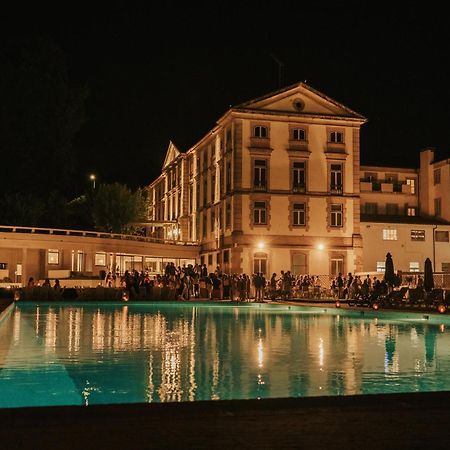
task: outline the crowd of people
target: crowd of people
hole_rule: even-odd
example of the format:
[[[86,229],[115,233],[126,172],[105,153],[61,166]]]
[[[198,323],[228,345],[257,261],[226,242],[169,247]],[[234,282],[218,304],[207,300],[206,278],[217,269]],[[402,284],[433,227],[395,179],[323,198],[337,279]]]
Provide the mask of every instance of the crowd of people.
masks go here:
[[[293,298],[319,298],[323,297],[340,299],[353,298],[363,295],[385,295],[389,288],[384,280],[367,275],[363,280],[361,276],[348,273],[346,277],[340,273],[334,278],[305,275],[295,275],[289,271],[281,271],[279,275],[274,272],[269,279],[263,273],[245,274],[225,274],[218,265],[214,272],[208,272],[206,264],[178,267],[173,263],[168,263],[162,275],[150,276],[148,272],[133,270],[128,270],[121,276],[116,276],[110,271],[105,278],[105,285],[111,287],[121,286],[126,289],[131,298],[138,296],[140,292],[148,296],[153,288],[165,288],[174,293],[174,298],[178,300],[202,299],[244,301],[289,300]]]

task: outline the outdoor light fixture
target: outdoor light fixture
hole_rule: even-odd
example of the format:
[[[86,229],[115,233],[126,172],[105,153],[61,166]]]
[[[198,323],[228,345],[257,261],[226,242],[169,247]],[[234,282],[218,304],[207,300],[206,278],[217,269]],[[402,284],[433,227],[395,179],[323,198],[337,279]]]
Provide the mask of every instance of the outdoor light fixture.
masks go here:
[[[317,246],[317,248],[319,251],[323,251],[325,247],[323,243],[319,243]]]
[[[379,308],[379,304],[376,302],[375,302],[372,307],[373,307],[374,310],[378,310]]]
[[[338,299],[335,303],[335,307],[338,308],[342,307],[341,306],[340,302]]]
[[[258,241],[257,248],[261,250],[264,249],[265,245],[264,242],[260,241],[259,243]]]
[[[122,301],[127,302],[129,300],[129,296],[128,292],[124,291],[122,295]]]
[[[14,301],[19,301],[21,297],[21,295],[20,291],[16,290],[14,293]]]
[[[442,314],[445,313],[446,309],[446,306],[443,304],[439,304],[438,307],[438,312]]]
[[[96,175],[94,174],[90,174],[90,178],[89,176],[90,179],[93,183],[93,189],[95,189]]]

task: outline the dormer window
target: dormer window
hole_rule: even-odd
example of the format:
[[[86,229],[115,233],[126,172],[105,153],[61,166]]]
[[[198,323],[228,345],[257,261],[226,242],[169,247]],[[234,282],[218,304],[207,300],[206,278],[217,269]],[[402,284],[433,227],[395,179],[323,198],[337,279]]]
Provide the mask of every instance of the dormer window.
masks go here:
[[[334,131],[330,132],[330,141],[328,142],[340,144],[344,143],[344,136],[342,132],[338,131]]]
[[[301,128],[297,128],[292,130],[292,139],[296,141],[305,141],[306,139],[306,130]]]
[[[267,138],[268,136],[268,131],[267,127],[263,126],[255,126],[253,132],[254,130],[254,137],[259,138]]]

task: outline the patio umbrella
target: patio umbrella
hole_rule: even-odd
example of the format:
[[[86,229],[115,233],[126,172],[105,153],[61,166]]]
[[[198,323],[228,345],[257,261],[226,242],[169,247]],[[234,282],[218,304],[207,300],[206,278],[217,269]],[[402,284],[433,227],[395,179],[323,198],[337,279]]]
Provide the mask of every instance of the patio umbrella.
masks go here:
[[[388,286],[392,287],[395,283],[396,279],[394,272],[394,267],[392,257],[392,255],[388,252],[386,256],[385,266],[385,270],[384,279],[388,285]]]
[[[428,257],[425,261],[424,266],[424,289],[428,292],[430,292],[434,287],[433,272],[432,263],[431,261]]]

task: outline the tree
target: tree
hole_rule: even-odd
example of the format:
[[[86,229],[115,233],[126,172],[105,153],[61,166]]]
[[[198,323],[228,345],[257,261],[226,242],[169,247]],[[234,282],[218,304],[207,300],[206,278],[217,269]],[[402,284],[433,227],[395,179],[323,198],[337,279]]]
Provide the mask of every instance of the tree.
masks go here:
[[[0,151],[4,158],[0,166],[0,177],[3,191],[15,193],[32,191],[44,197],[49,191],[59,191],[65,193],[73,189],[72,175],[74,175],[76,159],[74,155],[72,141],[84,122],[84,102],[87,96],[87,89],[80,87],[75,87],[69,83],[64,55],[51,39],[37,36],[31,36],[9,42],[0,48]]]
[[[138,190],[134,193],[124,185],[117,183],[112,184],[106,184],[100,185],[93,197],[92,215],[96,228],[109,232],[118,233],[127,232],[131,224],[142,220],[145,214],[145,201],[141,190]]]

